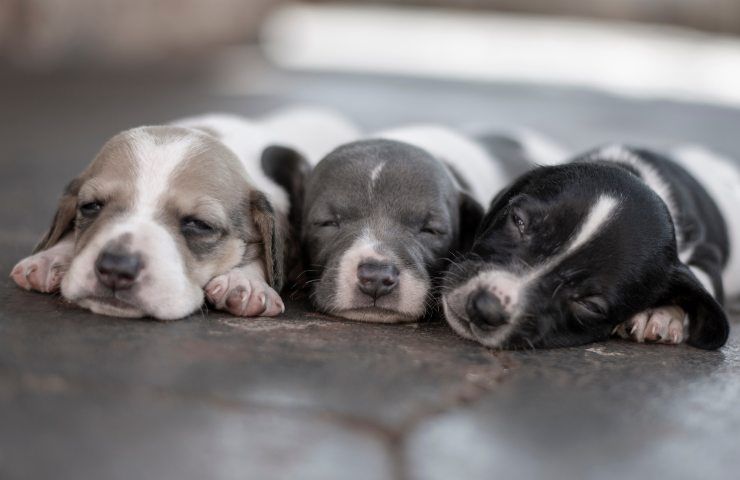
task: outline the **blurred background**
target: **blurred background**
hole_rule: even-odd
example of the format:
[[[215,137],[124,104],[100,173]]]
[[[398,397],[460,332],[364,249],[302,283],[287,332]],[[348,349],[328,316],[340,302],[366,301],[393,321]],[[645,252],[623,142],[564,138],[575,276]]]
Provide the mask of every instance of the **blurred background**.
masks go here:
[[[6,203],[23,196],[29,180],[53,199],[64,180],[78,173],[112,133],[137,125],[163,123],[180,116],[224,110],[253,116],[292,102],[318,104],[336,108],[368,130],[405,122],[432,121],[459,127],[505,128],[528,127],[545,132],[574,150],[613,140],[660,146],[682,142],[701,142],[727,153],[740,155],[735,139],[740,113],[740,0],[414,0],[346,2],[257,0],[1,0],[0,9],[0,184]],[[38,233],[40,219],[50,216],[53,202],[39,195],[26,207],[33,212],[9,211],[9,227]]]
[[[219,75],[226,94],[246,88],[237,69],[253,69],[258,55],[274,66],[297,70],[374,73],[456,79],[524,81],[607,88],[624,94],[687,98],[717,102],[740,102],[737,86],[740,74],[740,0],[474,0],[369,0],[361,2],[327,2],[316,0],[298,3],[276,0],[4,0],[0,5],[0,65],[5,69],[39,75],[71,69],[140,71],[169,68],[206,71]],[[223,73],[215,64],[226,57],[228,70]]]
[[[0,68],[6,77],[34,81],[71,79],[112,78],[115,85],[124,76],[130,81],[172,74],[181,80],[199,78],[204,91],[218,95],[281,94],[280,83],[265,71],[353,74],[475,82],[501,82],[589,88],[634,97],[689,100],[713,104],[740,104],[740,8],[739,0],[434,0],[370,0],[359,2],[256,0],[4,0],[0,4]]]

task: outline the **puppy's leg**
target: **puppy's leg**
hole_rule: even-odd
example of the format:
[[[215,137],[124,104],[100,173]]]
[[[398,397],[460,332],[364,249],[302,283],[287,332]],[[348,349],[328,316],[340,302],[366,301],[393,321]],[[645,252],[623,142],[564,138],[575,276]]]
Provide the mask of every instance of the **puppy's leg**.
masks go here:
[[[72,235],[68,236],[52,247],[25,258],[16,264],[10,275],[17,285],[27,290],[33,290],[46,293],[50,293],[58,290],[61,282],[72,260],[74,249],[74,239]]]
[[[645,342],[671,344],[678,344],[685,340],[686,313],[681,307],[673,305],[655,308],[640,312],[629,320],[617,326],[613,332],[622,338],[629,339],[640,343]]]
[[[285,307],[280,295],[264,281],[264,276],[259,265],[253,264],[232,269],[225,274],[213,278],[204,288],[209,302],[218,309],[227,311],[234,315],[247,317],[264,316],[277,316],[285,311]]]

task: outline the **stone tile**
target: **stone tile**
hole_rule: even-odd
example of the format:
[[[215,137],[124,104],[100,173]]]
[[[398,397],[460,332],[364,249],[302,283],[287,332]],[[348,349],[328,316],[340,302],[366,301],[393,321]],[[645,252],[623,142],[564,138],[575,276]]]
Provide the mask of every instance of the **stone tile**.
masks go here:
[[[244,409],[222,403],[177,397],[143,389],[102,391],[72,383],[60,376],[31,374],[11,375],[0,373],[0,476],[4,479],[98,479],[103,480],[149,478],[164,480],[239,479],[344,479],[381,480],[393,477],[394,465],[383,438],[371,430],[349,427],[337,421],[272,410]]]
[[[0,366],[9,370],[56,376],[86,384],[133,387],[144,386],[191,395],[203,395],[260,405],[333,412],[352,417],[380,423],[391,428],[400,426],[421,411],[435,410],[466,396],[480,382],[494,381],[501,372],[495,356],[475,345],[462,343],[443,323],[433,323],[415,326],[381,326],[339,321],[302,311],[299,303],[288,304],[288,315],[280,319],[239,319],[212,313],[171,323],[116,319],[97,316],[66,305],[53,297],[21,291],[4,280],[0,292],[0,303],[4,304],[0,317]]]
[[[500,360],[511,365],[512,375],[501,382],[498,388],[472,407],[461,409],[421,422],[407,438],[405,449],[409,478],[426,480],[455,478],[486,479],[494,477],[566,479],[583,478],[614,479],[646,479],[661,478],[684,479],[721,479],[740,468],[737,446],[740,441],[740,334],[735,329],[730,344],[718,352],[704,352],[685,346],[676,347],[641,345],[618,342],[568,349],[504,354]]]

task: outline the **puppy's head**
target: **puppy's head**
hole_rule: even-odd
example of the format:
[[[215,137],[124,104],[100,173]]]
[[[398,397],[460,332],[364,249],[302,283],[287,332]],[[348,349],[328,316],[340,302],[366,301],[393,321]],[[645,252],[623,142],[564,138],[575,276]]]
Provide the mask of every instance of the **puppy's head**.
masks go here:
[[[381,140],[367,140],[349,144],[337,149],[320,162],[310,176],[306,190],[302,238],[306,249],[308,269],[311,274],[311,297],[320,310],[350,319],[380,322],[413,321],[422,316],[428,304],[434,276],[440,271],[451,252],[461,248],[460,239],[465,230],[470,237],[482,215],[482,208],[457,188],[444,165],[421,149],[400,142]]]
[[[541,168],[522,177],[494,200],[481,225],[470,253],[463,261],[453,266],[445,277],[443,303],[446,319],[459,334],[493,348],[521,348],[577,345],[607,338],[617,324],[646,309],[669,304],[680,304],[690,315],[690,343],[703,348],[718,348],[726,340],[728,329],[726,317],[719,305],[678,258],[673,226],[667,207],[654,192],[628,171],[612,165],[576,163],[562,166]]]
[[[272,207],[263,194],[250,186],[246,172],[236,155],[214,137],[195,130],[176,127],[142,127],[121,133],[107,142],[89,167],[67,187],[50,228],[36,249],[47,249],[69,235],[74,235],[75,244],[73,260],[62,282],[61,291],[65,298],[98,313],[129,317],[150,316],[162,319],[175,319],[189,314],[201,306],[203,299],[202,287],[213,277],[241,264],[259,261],[269,282],[279,288],[282,268],[279,235]]]

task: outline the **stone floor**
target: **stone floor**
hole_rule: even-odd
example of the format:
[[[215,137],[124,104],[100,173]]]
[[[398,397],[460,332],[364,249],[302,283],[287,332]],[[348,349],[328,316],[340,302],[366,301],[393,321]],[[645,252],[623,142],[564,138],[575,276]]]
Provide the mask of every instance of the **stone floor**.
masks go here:
[[[341,479],[628,478],[717,479],[737,476],[740,460],[740,332],[735,328],[728,346],[715,353],[685,347],[635,345],[618,341],[575,348],[530,352],[493,352],[456,337],[443,323],[391,326],[340,321],[309,312],[299,301],[289,302],[286,316],[278,319],[239,319],[212,312],[172,323],[99,317],[67,305],[55,297],[21,291],[3,274],[0,281],[0,479],[118,479],[141,478],[174,479]],[[737,135],[740,111],[700,105],[621,99],[593,92],[531,85],[461,84],[382,77],[281,73],[257,68],[236,91],[225,91],[207,74],[184,73],[141,76],[61,74],[50,78],[0,77],[0,272],[7,272],[31,248],[49,220],[63,185],[89,161],[104,140],[119,129],[207,110],[255,113],[292,101],[318,102],[340,108],[368,129],[415,119],[457,124],[525,124],[542,129],[575,148],[617,139],[657,145],[683,140],[703,142],[740,157]]]

